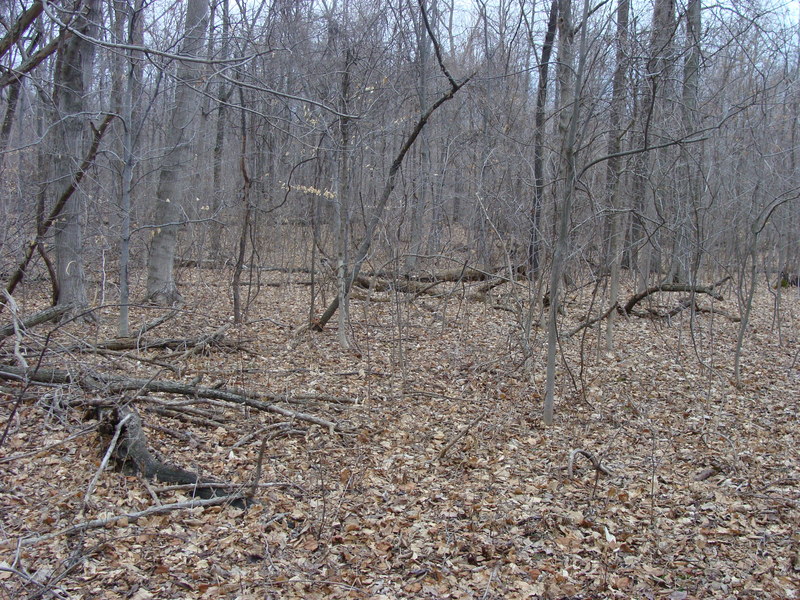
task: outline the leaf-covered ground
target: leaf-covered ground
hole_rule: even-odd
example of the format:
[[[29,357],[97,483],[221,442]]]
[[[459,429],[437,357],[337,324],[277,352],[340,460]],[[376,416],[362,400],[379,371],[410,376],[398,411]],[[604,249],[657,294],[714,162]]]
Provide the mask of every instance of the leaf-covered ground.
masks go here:
[[[163,484],[108,469],[89,487],[110,441],[80,403],[130,398],[86,393],[75,387],[32,387],[8,424],[22,384],[3,381],[0,418],[10,431],[0,453],[0,598],[525,598],[800,598],[800,454],[797,429],[800,406],[800,297],[796,289],[784,290],[778,330],[772,292],[759,293],[744,345],[742,388],[731,385],[738,324],[722,313],[684,311],[668,322],[636,318],[618,321],[616,351],[607,353],[596,326],[562,341],[555,426],[545,429],[540,418],[544,381],[543,330],[533,330],[533,377],[525,372],[514,313],[464,299],[467,290],[457,287],[444,298],[375,295],[381,302],[353,301],[350,328],[353,349],[341,351],[334,326],[321,333],[296,331],[308,319],[309,291],[302,274],[267,274],[248,312],[248,324],[228,329],[223,343],[190,355],[174,350],[82,353],[78,344],[114,338],[115,310],[101,310],[99,324],[39,325],[21,341],[29,364],[36,364],[36,351],[47,345],[49,366],[183,381],[305,397],[283,407],[333,420],[349,431],[344,435],[301,421],[217,402],[149,394],[135,400],[152,448],[164,459],[207,476],[244,485],[252,483],[264,439],[258,503],[246,511],[217,506],[171,512],[66,535],[39,538],[83,522],[186,500],[188,491],[161,491]],[[209,270],[184,272],[185,311],[146,337],[194,337],[218,329],[231,315],[227,279]],[[569,332],[587,316],[592,289],[570,298],[562,328]],[[700,297],[699,306],[739,314],[730,288],[723,303]],[[18,298],[23,315],[35,311],[45,298]],[[599,473],[578,448],[598,457],[611,474]],[[160,314],[144,308],[132,311],[137,325]],[[679,294],[660,294],[651,301],[675,307]],[[14,363],[13,337],[3,345],[8,365]],[[172,402],[181,419],[157,412]],[[163,365],[181,366],[179,375]]]

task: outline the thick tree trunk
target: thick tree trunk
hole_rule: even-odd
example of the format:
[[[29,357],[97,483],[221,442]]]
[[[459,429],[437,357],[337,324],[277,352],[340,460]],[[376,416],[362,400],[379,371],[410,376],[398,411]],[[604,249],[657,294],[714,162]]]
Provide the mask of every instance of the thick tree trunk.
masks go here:
[[[91,80],[94,54],[94,46],[79,35],[72,35],[62,47],[57,58],[54,99],[57,122],[54,137],[55,158],[53,162],[55,189],[60,191],[70,187],[77,166],[76,159],[84,155],[87,118],[86,113],[88,84]],[[83,259],[83,227],[81,221],[85,208],[86,199],[82,191],[78,190],[67,199],[55,224],[56,267],[59,305],[73,305],[76,311],[80,311],[88,304]],[[99,15],[99,0],[84,0],[80,5],[72,26],[74,30],[85,35],[92,35]]]
[[[184,222],[183,201],[190,193],[195,178],[187,170],[191,162],[191,152],[195,132],[194,121],[201,105],[201,97],[195,89],[204,85],[201,68],[195,62],[179,62],[177,67],[175,99],[167,129],[167,146],[169,153],[164,159],[159,175],[155,219],[156,228],[153,233],[148,260],[147,299],[156,304],[169,305],[179,301],[181,297],[174,280],[174,266],[178,232]],[[185,33],[180,53],[185,56],[200,56],[207,27],[209,5],[207,0],[188,0],[187,7]]]

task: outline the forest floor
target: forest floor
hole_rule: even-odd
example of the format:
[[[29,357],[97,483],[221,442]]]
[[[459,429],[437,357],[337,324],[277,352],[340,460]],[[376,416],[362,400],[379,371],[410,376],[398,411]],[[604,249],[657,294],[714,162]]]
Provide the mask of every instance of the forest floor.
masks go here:
[[[723,314],[682,312],[668,321],[632,317],[617,321],[616,350],[606,353],[597,326],[562,340],[555,425],[545,428],[541,418],[544,383],[544,329],[533,329],[533,377],[525,373],[514,313],[466,299],[461,285],[444,298],[375,295],[386,302],[352,301],[351,351],[340,350],[334,323],[321,333],[297,331],[309,318],[309,291],[304,274],[265,273],[244,325],[228,328],[223,341],[189,356],[176,349],[96,353],[79,347],[115,337],[116,308],[100,308],[98,324],[38,325],[22,338],[15,362],[13,337],[4,341],[5,364],[36,363],[36,353],[47,345],[46,367],[197,383],[201,385],[292,395],[296,401],[280,406],[336,422],[343,432],[224,402],[146,392],[135,400],[151,448],[165,460],[207,476],[245,486],[252,482],[265,439],[256,503],[246,510],[217,505],[115,520],[107,526],[59,533],[78,524],[188,500],[191,491],[159,491],[163,484],[98,466],[111,441],[83,407],[90,402],[130,400],[132,393],[101,394],[71,386],[30,386],[9,425],[23,384],[5,381],[0,392],[0,424],[9,434],[0,451],[0,598],[307,598],[464,598],[487,599],[558,598],[800,598],[800,293],[784,289],[779,336],[771,291],[759,293],[744,344],[741,388],[731,384],[738,323]],[[181,272],[185,309],[145,337],[191,337],[213,332],[230,321],[229,274],[197,269]],[[569,299],[561,329],[571,331],[590,313],[591,286]],[[44,284],[18,293],[19,313],[30,314],[46,305]],[[739,315],[735,296],[729,287],[714,308]],[[162,314],[153,308],[135,308],[131,319],[136,326]],[[658,294],[650,300],[673,307],[681,294]],[[598,458],[609,473],[600,473],[578,448]],[[140,359],[180,366],[181,375]],[[172,417],[153,411],[174,402]],[[710,297],[699,297],[700,307],[712,308]]]

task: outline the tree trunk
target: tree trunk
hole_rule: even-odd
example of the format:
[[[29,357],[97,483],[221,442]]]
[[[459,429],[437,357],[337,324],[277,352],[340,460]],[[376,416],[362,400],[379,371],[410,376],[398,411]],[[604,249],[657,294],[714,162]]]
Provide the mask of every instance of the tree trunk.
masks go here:
[[[71,185],[73,175],[77,168],[76,159],[84,155],[87,118],[85,101],[92,76],[94,46],[79,35],[73,35],[63,45],[57,57],[54,91],[55,112],[59,119],[54,135],[55,155],[53,165],[56,189],[63,190]],[[77,190],[67,200],[55,225],[56,266],[58,289],[57,303],[61,305],[72,304],[78,313],[88,305],[83,261],[83,227],[81,221],[85,209],[86,199],[81,190]],[[72,26],[75,31],[90,36],[94,34],[95,24],[99,16],[99,0],[84,0],[78,7]]]
[[[121,337],[129,336],[129,277],[131,202],[131,193],[133,186],[133,172],[136,161],[135,152],[135,139],[134,130],[138,130],[140,126],[134,108],[141,91],[141,70],[140,59],[135,51],[129,48],[126,52],[125,68],[126,72],[125,80],[120,84],[125,87],[121,91],[121,114],[123,121],[122,158],[122,177],[120,199],[120,256],[119,260],[120,280],[120,312],[118,322],[118,332]],[[126,40],[130,46],[141,44],[143,36],[142,9],[143,0],[134,0],[133,5],[126,5],[125,10],[120,9],[118,18],[123,20],[128,29]]]
[[[656,0],[653,13],[649,55],[646,68],[643,97],[640,110],[640,120],[639,147],[646,148],[651,145],[652,139],[663,132],[663,107],[665,95],[660,89],[667,80],[668,61],[674,32],[674,0]],[[654,152],[640,154],[635,162],[633,198],[640,204],[639,209],[643,216],[639,219],[638,259],[638,291],[647,289],[650,274],[657,263],[656,257],[658,249],[655,236],[656,206],[655,191],[647,189],[646,183],[655,161]]]
[[[148,260],[147,299],[156,304],[169,305],[180,301],[181,297],[174,280],[174,268],[178,231],[185,222],[182,204],[194,182],[194,176],[186,170],[191,163],[191,152],[193,145],[195,119],[201,105],[201,97],[196,90],[203,86],[202,69],[197,63],[180,61],[177,66],[175,99],[167,129],[167,142],[168,154],[164,159],[159,175],[156,203],[155,224]],[[200,56],[206,31],[209,7],[208,0],[188,0],[187,7],[184,37],[180,53],[185,56]]]
[[[556,360],[558,341],[558,318],[560,303],[559,285],[563,277],[568,251],[570,216],[576,181],[575,151],[577,147],[577,131],[580,114],[580,96],[585,68],[589,6],[589,0],[584,0],[578,67],[574,71],[574,28],[572,22],[571,0],[560,0],[559,18],[559,84],[561,103],[561,113],[559,117],[559,132],[562,142],[560,154],[560,169],[562,176],[557,236],[550,278],[550,302],[549,306],[546,385],[543,414],[545,425],[549,426],[553,424]]]
[[[241,138],[240,170],[242,177],[242,189],[243,219],[240,234],[237,254],[232,283],[234,322],[238,324],[242,322],[242,313],[240,291],[241,274],[243,270],[247,241],[251,224],[251,217],[252,211],[250,195],[252,184],[247,167],[247,115],[244,100],[244,91],[240,86],[239,90],[240,108]]]
[[[226,206],[223,199],[222,168],[224,150],[226,111],[227,113],[227,100],[230,95],[230,87],[221,82],[217,97],[218,101],[215,140],[213,152],[212,215],[214,219],[211,224],[211,259],[216,262],[222,262],[222,244],[223,224],[220,214]],[[222,43],[220,59],[227,59],[229,52],[230,37],[229,33],[230,23],[229,0],[223,0],[222,5],[223,14],[222,29]]]
[[[559,0],[552,0],[544,43],[542,49],[538,72],[539,77],[537,91],[535,113],[534,150],[534,195],[531,210],[531,226],[529,240],[529,262],[532,278],[536,277],[540,268],[541,256],[541,210],[544,198],[544,135],[548,86],[549,63],[556,32]]]
[[[346,331],[349,318],[349,306],[348,297],[350,206],[350,121],[347,115],[349,111],[350,81],[350,71],[354,61],[349,45],[349,40],[345,40],[346,47],[340,92],[340,111],[342,115],[339,119],[339,133],[340,143],[337,179],[338,184],[334,201],[337,251],[337,294],[339,302],[337,339],[341,347],[347,349],[351,346]]]
[[[606,180],[606,187],[610,212],[608,219],[609,227],[609,251],[608,255],[610,274],[609,304],[612,308],[617,304],[619,296],[621,257],[621,250],[624,227],[624,217],[619,188],[622,170],[622,157],[616,156],[622,148],[622,139],[623,134],[622,117],[625,106],[626,86],[628,26],[630,9],[629,0],[619,0],[617,11],[617,31],[616,66],[614,75],[610,118],[611,124],[607,151],[610,158],[607,163]],[[613,348],[614,328],[617,313],[613,309],[609,314],[606,326],[606,347],[610,352]]]

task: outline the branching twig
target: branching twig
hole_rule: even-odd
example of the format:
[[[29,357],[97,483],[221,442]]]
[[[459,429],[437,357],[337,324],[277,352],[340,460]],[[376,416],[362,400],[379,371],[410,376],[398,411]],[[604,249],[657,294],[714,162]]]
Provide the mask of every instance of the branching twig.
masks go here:
[[[73,535],[77,533],[106,526],[124,520],[133,521],[155,515],[165,514],[173,511],[224,504],[245,498],[240,494],[222,496],[199,500],[195,500],[159,506],[150,507],[141,511],[116,515],[105,518],[87,521],[40,536],[33,538],[25,538],[19,541],[22,547],[32,546],[57,537]]]
[[[254,476],[250,494],[250,498],[254,498],[258,488],[259,481],[261,476],[263,460],[268,439],[268,436],[264,436],[262,440],[257,462],[255,474]]]
[[[440,460],[449,450],[453,446],[460,440],[469,432],[471,428],[481,420],[488,414],[488,411],[484,411],[484,412],[474,419],[455,437],[441,450],[437,456],[436,460]]]
[[[573,473],[575,460],[578,455],[582,455],[591,461],[592,464],[597,473],[602,473],[606,475],[612,475],[612,472],[607,468],[601,464],[601,460],[596,457],[593,453],[582,449],[575,449],[570,452],[568,464],[568,477],[573,479]]]
[[[117,442],[124,426],[130,419],[132,415],[129,413],[117,423],[113,437],[97,471],[90,482],[83,499],[83,507],[81,512],[84,513],[87,506],[91,495],[101,474],[105,469],[116,447]]]

